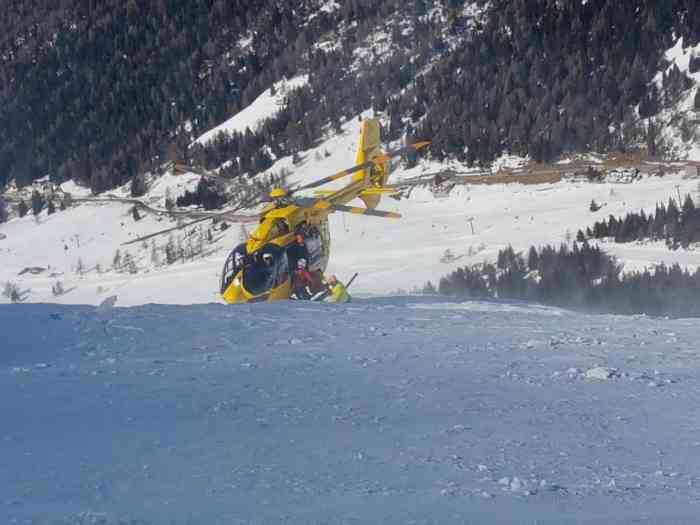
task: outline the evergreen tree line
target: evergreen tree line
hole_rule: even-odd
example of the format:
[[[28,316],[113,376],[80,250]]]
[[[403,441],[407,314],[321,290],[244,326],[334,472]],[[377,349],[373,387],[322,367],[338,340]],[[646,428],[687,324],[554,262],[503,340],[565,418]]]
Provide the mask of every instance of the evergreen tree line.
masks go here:
[[[425,2],[416,1],[411,8],[413,33],[391,32],[399,46],[386,59],[364,67],[353,66],[353,50],[360,41],[347,34],[339,50],[310,52],[310,84],[290,96],[288,107],[256,133],[223,138],[197,154],[204,165],[213,167],[244,150],[246,166],[233,166],[230,173],[257,172],[270,162],[263,153],[254,161],[254,155],[264,143],[271,146],[278,157],[312,147],[324,128],[338,129],[342,120],[370,107],[388,115],[387,137],[394,140],[403,134],[432,139],[431,152],[436,159],[455,158],[468,163],[488,163],[505,150],[546,162],[567,151],[624,151],[642,141],[651,155],[661,153],[662,143],[653,116],[692,86],[690,79],[675,66],[663,74],[661,90],[649,81],[662,66],[661,53],[672,44],[671,33],[684,37],[686,44],[700,41],[700,14],[693,0],[671,0],[664,2],[601,0],[587,2],[544,0],[501,0],[492,5],[483,26],[455,15],[450,18],[448,37],[455,38],[472,26],[476,32],[450,53],[443,38],[444,25],[424,16]],[[435,62],[426,74],[418,74],[430,61]],[[632,109],[638,104],[641,121]]]
[[[102,2],[71,0],[57,3],[43,0],[29,3],[11,2],[0,13],[0,167],[0,186],[14,177],[21,186],[49,173],[58,180],[73,177],[88,183],[96,190],[112,187],[151,167],[172,149],[182,152],[189,143],[191,136],[210,128],[249,103],[274,80],[295,74],[306,46],[305,40],[296,41],[307,32],[320,35],[337,24],[338,15],[317,10],[311,1],[286,2],[242,0],[189,2],[181,0],[106,0]]]
[[[31,211],[34,216],[38,216],[45,208],[50,216],[57,211],[54,196],[47,197],[37,190],[33,190],[29,201],[31,205],[27,205],[24,199],[21,199],[17,206],[17,212],[20,218],[25,216]],[[73,204],[69,194],[64,194],[62,198],[58,200],[58,210],[64,211]],[[9,218],[9,213],[7,210],[3,216],[2,210],[3,202],[0,196],[0,224]],[[4,215],[4,220],[1,219]]]
[[[678,264],[671,266],[659,265],[650,270],[623,274],[621,265],[597,247],[584,242],[580,245],[574,242],[571,249],[563,243],[558,249],[549,245],[539,248],[531,247],[526,258],[509,247],[500,251],[496,265],[489,263],[462,268],[440,279],[438,289],[439,294],[467,298],[496,298],[534,301],[557,306],[589,309],[594,311],[627,314],[645,314],[659,316],[700,316],[700,268],[693,273],[683,269]],[[434,290],[433,284],[427,283],[426,290]]]
[[[419,133],[433,140],[431,149],[438,158],[453,156],[469,162],[491,160],[505,149],[522,155],[528,154],[536,160],[547,161],[566,151],[597,151],[624,150],[641,139],[645,140],[650,154],[658,154],[659,136],[653,123],[637,122],[631,108],[640,102],[642,117],[649,117],[691,83],[676,67],[663,77],[663,96],[654,88],[647,88],[652,77],[660,68],[661,52],[672,44],[671,35],[684,36],[686,44],[700,41],[700,11],[695,0],[644,1],[640,0],[596,0],[587,2],[550,0],[496,0],[483,31],[431,70],[408,96],[414,97],[418,116],[426,114]]]
[[[407,99],[402,101],[396,94],[410,86],[419,71],[431,61],[445,54],[446,48],[441,36],[444,30],[443,24],[436,19],[428,17],[425,2],[416,0],[408,11],[398,2],[379,2],[380,8],[368,10],[362,23],[344,28],[339,46],[328,50],[313,48],[308,50],[306,66],[309,76],[308,84],[287,94],[286,103],[274,118],[266,119],[255,132],[249,129],[242,133],[221,134],[206,146],[195,145],[187,151],[195,164],[213,169],[225,164],[221,170],[222,176],[233,177],[246,173],[251,176],[271,167],[274,158],[291,155],[298,161],[301,152],[317,145],[319,140],[328,130],[339,132],[344,121],[369,108],[389,114],[390,123],[384,134],[385,139],[395,140],[405,133],[413,136],[413,127],[409,120],[404,124],[402,115],[413,112],[413,102]],[[388,54],[359,62],[354,51],[382,24],[390,24],[393,47]],[[451,23],[456,27],[461,18],[456,15]],[[405,31],[407,21],[411,31]]]
[[[5,222],[8,220],[9,216],[9,211],[8,206],[5,200],[1,194],[0,197],[0,224]]]
[[[206,210],[211,210],[219,208],[227,201],[226,197],[218,191],[215,184],[203,178],[198,183],[195,191],[186,190],[184,194],[177,197],[176,202],[177,206],[184,207],[194,205],[200,205]]]
[[[0,162],[0,185],[14,177],[22,185],[48,173],[60,180],[73,176],[99,191],[120,184],[168,156],[194,161],[210,169],[228,163],[223,175],[255,174],[269,167],[274,157],[297,153],[314,145],[327,129],[339,129],[341,121],[370,107],[388,114],[390,139],[404,134],[432,138],[431,152],[437,159],[456,158],[469,163],[486,163],[505,150],[547,161],[563,151],[622,149],[643,139],[653,155],[660,144],[652,116],[691,84],[677,68],[664,75],[662,90],[648,86],[673,35],[684,37],[686,45],[700,41],[700,13],[694,0],[501,0],[491,1],[485,18],[471,21],[462,15],[463,0],[441,0],[450,11],[448,23],[435,20],[426,0],[340,0],[340,9],[319,12],[317,3],[305,0],[287,2],[261,1],[107,0],[99,3],[74,0],[57,3],[43,0],[30,3],[12,2],[0,14]],[[308,71],[310,84],[290,95],[285,109],[258,129],[220,138],[208,147],[188,149],[191,139],[247,105],[277,79]],[[389,30],[393,46],[387,55],[359,60],[354,50],[368,37]],[[339,45],[324,50],[314,45],[322,35],[338,37]],[[643,122],[630,109],[638,104]]]
[[[149,252],[150,262],[153,266],[170,265],[179,261],[183,263],[205,254],[207,247],[215,242],[214,234],[211,228],[204,229],[197,227],[180,235],[175,236],[170,235],[167,242],[164,246],[159,246],[154,239],[150,244],[144,242],[141,246],[141,252]],[[123,252],[118,249],[113,255],[111,269],[119,273],[139,273],[139,264],[144,262],[145,257],[133,256],[127,251]]]
[[[670,198],[667,205],[658,202],[654,213],[647,215],[644,211],[628,213],[625,217],[616,218],[611,214],[607,220],[597,221],[592,228],[588,227],[585,233],[580,229],[577,235],[577,240],[613,238],[615,242],[622,243],[646,240],[664,240],[670,249],[688,248],[690,244],[700,242],[700,210],[696,206],[692,197],[688,194],[680,208],[675,200]]]

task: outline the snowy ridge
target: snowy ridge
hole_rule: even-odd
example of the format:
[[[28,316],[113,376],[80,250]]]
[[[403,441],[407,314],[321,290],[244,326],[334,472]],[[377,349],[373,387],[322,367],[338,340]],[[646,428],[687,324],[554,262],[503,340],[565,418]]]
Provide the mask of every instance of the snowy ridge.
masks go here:
[[[273,117],[284,103],[284,99],[290,91],[302,87],[308,83],[308,75],[300,75],[291,79],[278,81],[274,84],[275,94],[271,96],[269,87],[249,105],[228,120],[206,132],[193,142],[204,145],[214,140],[220,133],[229,134],[236,132],[244,134],[247,128],[254,132],[265,119]]]
[[[662,135],[665,144],[673,155],[691,160],[700,161],[700,119],[700,113],[694,110],[694,101],[696,93],[700,88],[700,71],[691,74],[689,67],[691,57],[700,55],[700,45],[684,47],[684,38],[680,37],[672,48],[666,51],[663,58],[670,64],[665,68],[666,73],[675,66],[693,82],[691,88],[682,93],[679,100],[671,107],[663,109],[657,117],[663,126]],[[660,90],[662,86],[663,70],[655,76],[654,81]]]
[[[597,316],[495,303],[438,304],[433,301],[395,298],[342,305],[278,303],[231,307],[219,305],[119,309],[38,305],[0,306],[0,326],[6,327],[0,361],[0,411],[3,415],[0,467],[3,480],[0,522],[23,524],[141,524],[384,523],[538,523],[542,524],[695,523],[700,497],[700,457],[697,453],[700,394],[698,371],[697,322]]]

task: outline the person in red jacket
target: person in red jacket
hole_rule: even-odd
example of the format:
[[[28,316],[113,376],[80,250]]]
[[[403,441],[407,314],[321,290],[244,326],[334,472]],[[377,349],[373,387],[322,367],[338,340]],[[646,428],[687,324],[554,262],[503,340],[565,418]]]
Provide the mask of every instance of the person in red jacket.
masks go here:
[[[301,257],[297,262],[297,268],[294,275],[294,293],[297,299],[301,299],[308,300],[322,289],[322,281],[318,272],[312,272],[307,269],[307,260]]]

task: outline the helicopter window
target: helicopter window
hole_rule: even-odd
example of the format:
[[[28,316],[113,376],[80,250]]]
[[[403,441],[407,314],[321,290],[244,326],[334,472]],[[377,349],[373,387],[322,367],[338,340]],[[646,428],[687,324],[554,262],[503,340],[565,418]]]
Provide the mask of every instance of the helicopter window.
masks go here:
[[[288,234],[290,230],[289,226],[286,221],[279,219],[281,220],[275,220],[271,226],[270,230],[270,234],[272,237],[276,237]]]
[[[268,244],[253,255],[251,264],[246,267],[243,273],[243,285],[246,290],[252,294],[257,295],[267,292],[274,287],[279,286],[288,279],[288,262],[286,252],[282,249],[275,245]]]
[[[222,272],[221,283],[221,293],[224,293],[240,270],[249,262],[249,256],[247,255],[246,244],[242,243],[235,248],[231,252],[227,258]]]
[[[323,249],[320,231],[315,226],[308,229],[305,241],[308,254],[308,259],[310,267],[315,268],[319,267],[323,255],[322,251]]]

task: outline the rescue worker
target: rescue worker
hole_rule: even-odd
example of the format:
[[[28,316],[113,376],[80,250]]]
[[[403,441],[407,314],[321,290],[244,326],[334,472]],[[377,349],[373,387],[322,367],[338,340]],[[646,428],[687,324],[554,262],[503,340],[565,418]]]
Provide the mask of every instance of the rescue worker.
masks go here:
[[[301,233],[297,233],[295,237],[295,241],[293,245],[288,248],[288,255],[292,264],[294,264],[294,261],[298,261],[305,258],[308,262],[308,250],[305,243],[305,236]]]
[[[247,262],[246,259],[247,259],[245,255],[237,251],[234,255],[234,264],[236,269],[239,270],[245,266]]]
[[[332,275],[328,278],[327,283],[331,293],[331,297],[329,298],[329,302],[343,303],[348,302],[352,299],[348,292],[344,284],[339,281],[335,275]]]
[[[297,268],[294,275],[294,292],[297,298],[297,299],[310,300],[322,287],[321,277],[318,272],[312,272],[308,270],[306,259],[300,258],[297,262]]]

